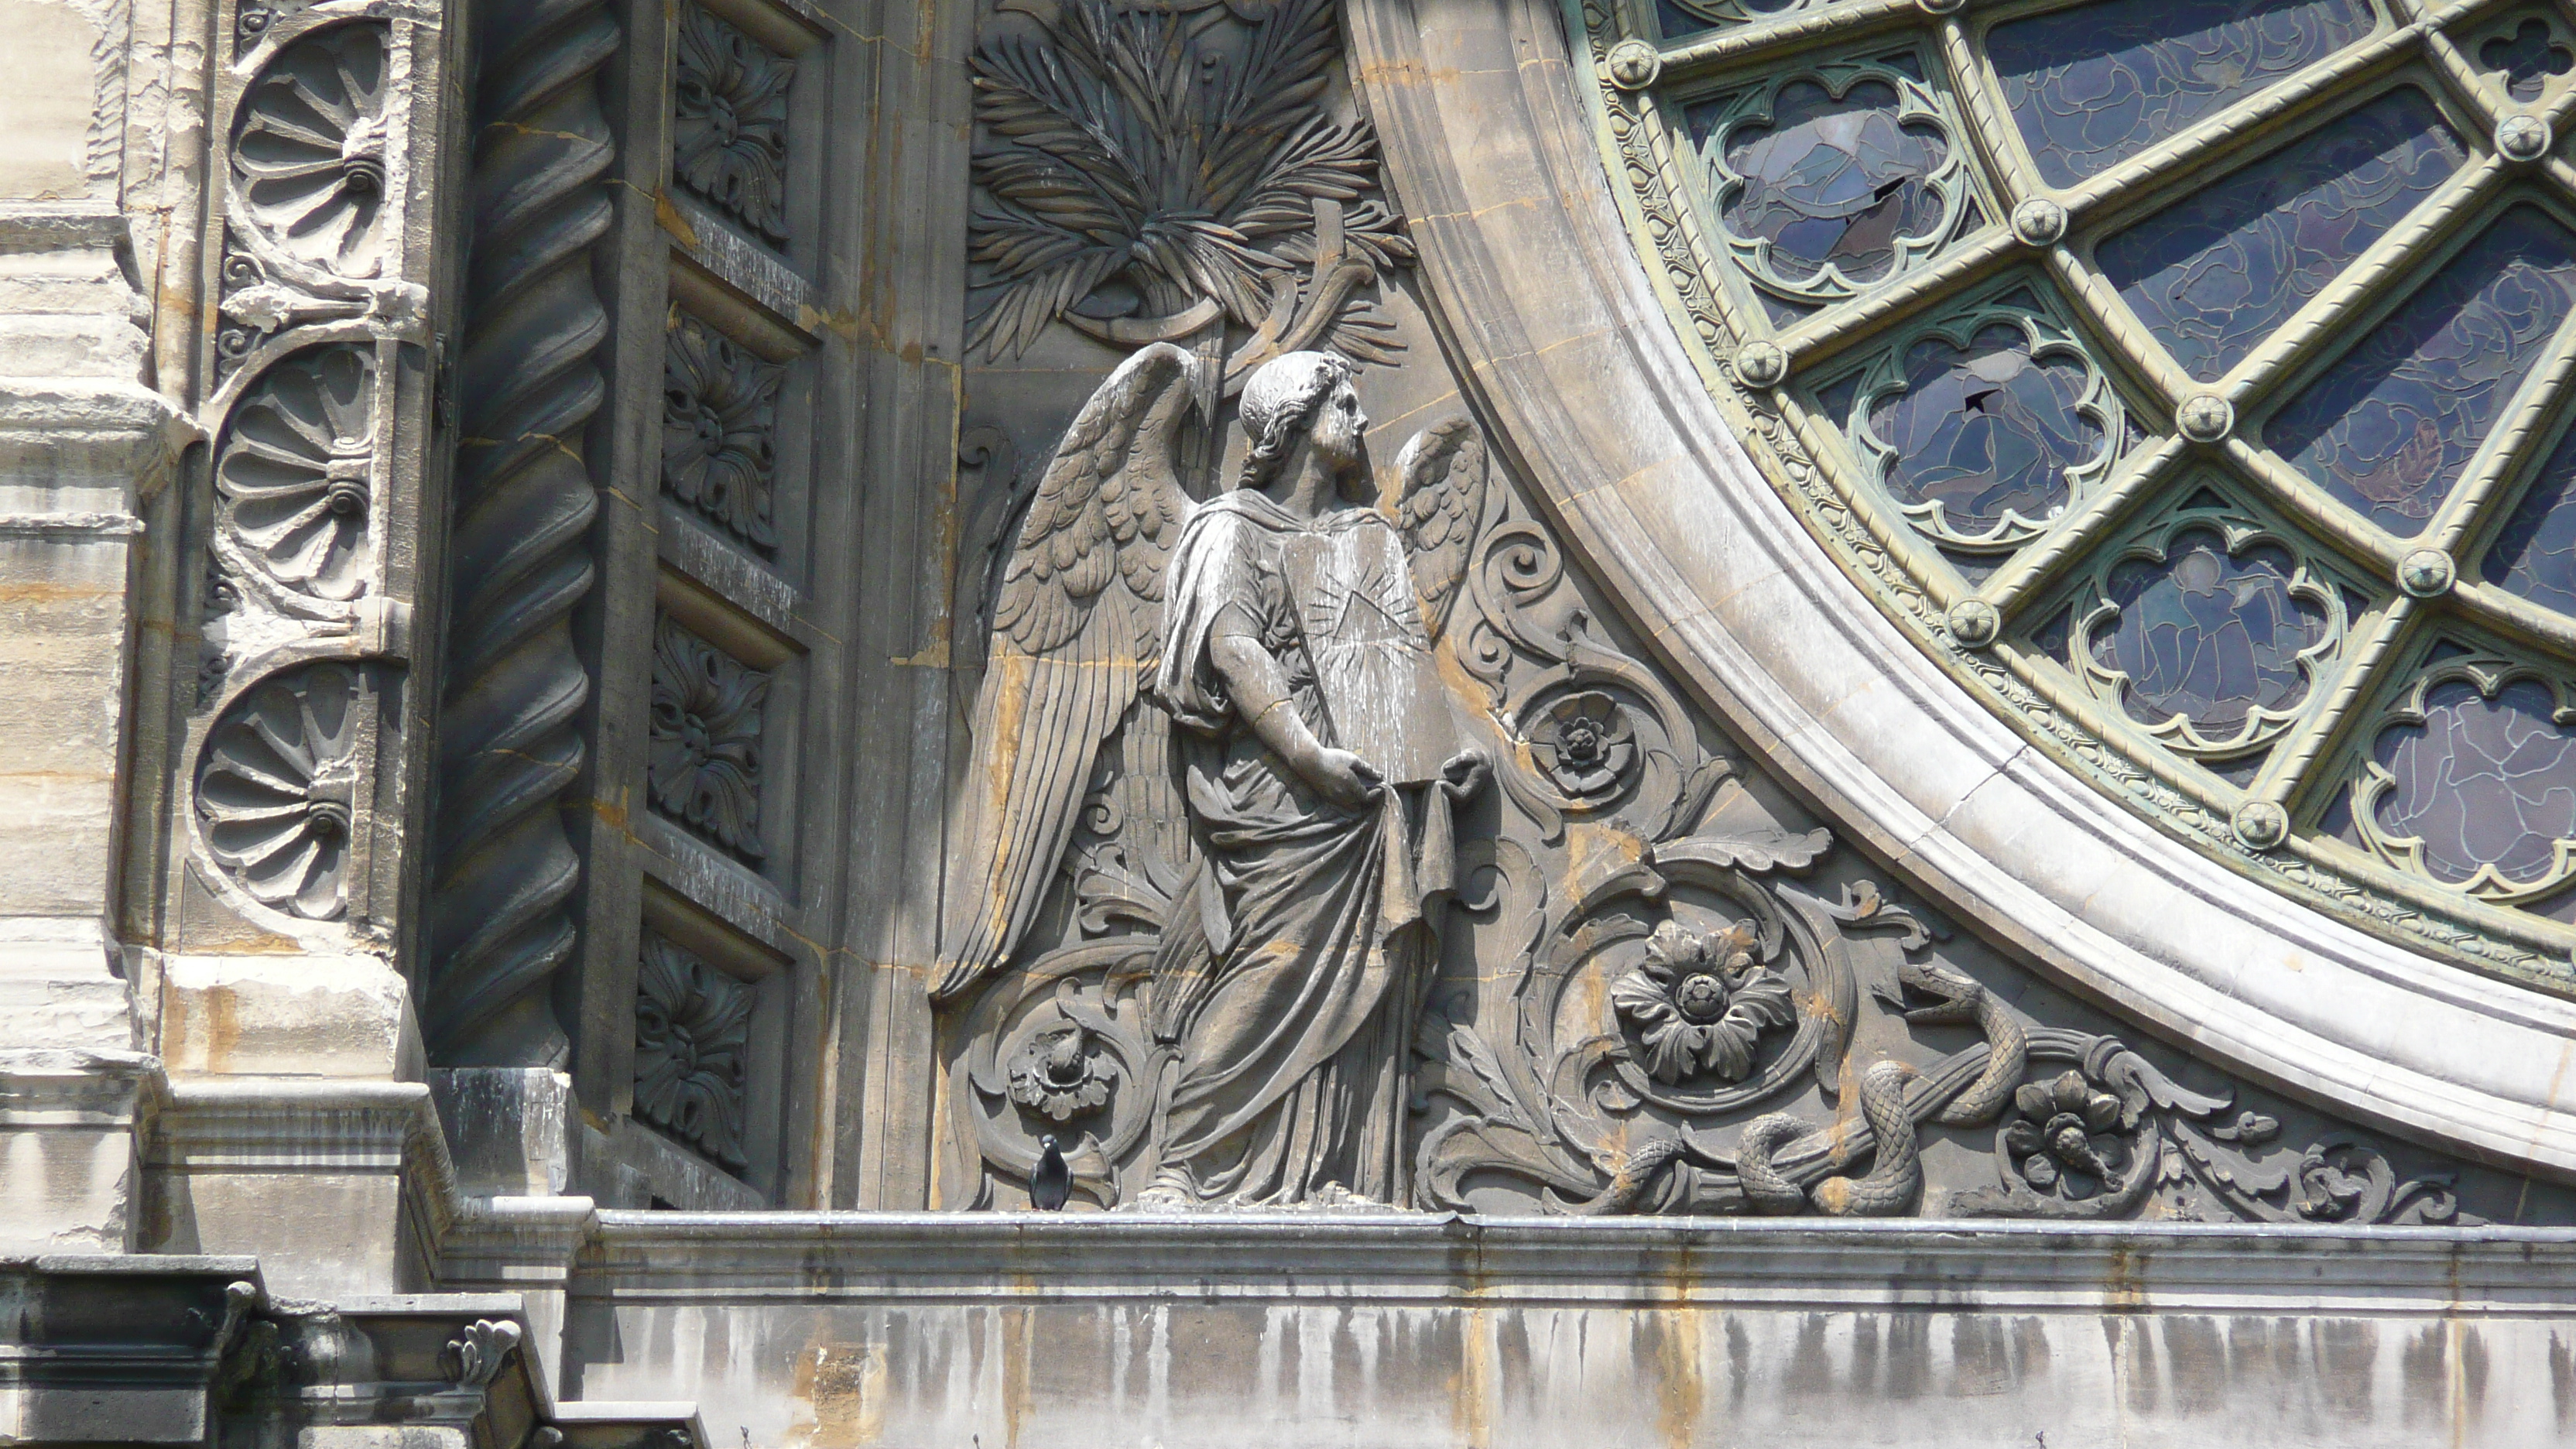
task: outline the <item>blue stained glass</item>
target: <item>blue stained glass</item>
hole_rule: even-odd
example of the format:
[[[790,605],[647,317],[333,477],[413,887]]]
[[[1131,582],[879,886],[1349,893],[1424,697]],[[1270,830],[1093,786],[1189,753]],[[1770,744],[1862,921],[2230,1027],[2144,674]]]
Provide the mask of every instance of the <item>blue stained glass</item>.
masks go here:
[[[1989,532],[2011,512],[2036,523],[2058,512],[2070,498],[2067,471],[2100,457],[2106,442],[2101,424],[2077,408],[2089,381],[2083,368],[2067,358],[2037,359],[2020,327],[1998,324],[1981,328],[1964,350],[1936,337],[1915,343],[1904,356],[1905,391],[1879,398],[1869,410],[1869,430],[1896,454],[1884,467],[1882,484],[1906,504],[1939,502],[1949,528],[1968,536]]]
[[[2420,532],[2576,303],[2576,235],[2531,207],[2511,210],[2402,303],[2399,309],[2285,408],[2266,429],[2267,440],[2306,475],[2389,531],[2405,537]]]
[[[2298,565],[2283,548],[2261,543],[2232,556],[2217,532],[2193,528],[2175,537],[2164,561],[2130,560],[2112,569],[2106,593],[2119,614],[2090,638],[2095,663],[2126,675],[2120,698],[2131,718],[2156,725],[2180,715],[2212,743],[2239,735],[2258,709],[2280,711],[2296,705],[2309,690],[2298,656],[2327,638],[2331,621],[2313,599],[2294,596],[2289,589]]]
[[[2561,613],[2576,614],[2576,430],[2570,431],[2539,469],[2532,484],[2486,554],[2482,568],[2487,581]]]
[[[2240,99],[2253,95],[2370,33],[2375,20],[2366,0],[2109,0],[1998,25],[1988,34],[1987,51],[2041,176],[2052,186],[2068,186],[2103,171]]]
[[[1900,98],[1894,86],[1881,80],[1857,80],[1839,100],[1814,80],[1798,80],[1780,88],[1769,124],[1738,126],[1725,140],[1725,165],[1742,180],[1722,200],[1721,213],[1734,236],[1771,242],[1770,265],[1782,278],[1805,280],[1832,263],[1852,282],[1871,282],[1889,274],[1896,264],[1899,240],[1929,237],[1942,223],[1946,203],[1926,179],[1946,161],[1950,144],[1926,121],[1900,119]]]
[[[2541,97],[2549,79],[2576,69],[2576,53],[2556,41],[2544,21],[2532,18],[2522,20],[2511,38],[2499,37],[2486,41],[2477,53],[2483,69],[2503,76],[2508,94],[2518,102],[2528,103]]]
[[[2191,376],[2210,382],[2222,375],[2465,163],[2467,153],[2422,91],[2400,87],[2102,243],[2095,257],[2107,279]]]
[[[2526,679],[2506,684],[2491,701],[2465,680],[2444,682],[2425,692],[2425,723],[2392,726],[2377,738],[2373,753],[2395,782],[2374,802],[2378,826],[2393,838],[2422,837],[2422,863],[2433,876],[2452,883],[2467,882],[2489,863],[2511,883],[2537,883],[2555,866],[2555,840],[2576,837],[2576,735],[2554,721],[2555,701],[2550,689]]]

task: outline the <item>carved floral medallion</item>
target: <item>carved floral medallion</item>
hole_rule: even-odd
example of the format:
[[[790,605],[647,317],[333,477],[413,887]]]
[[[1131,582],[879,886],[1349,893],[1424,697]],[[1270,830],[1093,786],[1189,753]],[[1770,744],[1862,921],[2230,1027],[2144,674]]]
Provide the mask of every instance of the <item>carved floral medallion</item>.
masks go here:
[[[748,862],[758,865],[768,853],[759,833],[763,715],[771,675],[746,666],[666,617],[657,624],[648,774],[650,800],[655,810]]]
[[[742,541],[766,552],[777,544],[772,519],[777,401],[786,368],[762,360],[737,343],[692,318],[680,315],[666,337],[662,462],[664,489]]]
[[[748,985],[649,931],[642,938],[635,1011],[634,1108],[636,1115],[731,1170],[745,1167],[744,1118],[754,994]]]
[[[678,6],[672,172],[681,183],[734,217],[761,238],[774,244],[786,241],[785,198],[789,93],[796,66],[694,3]]]
[[[346,910],[346,871],[357,807],[360,679],[351,665],[328,662],[300,666],[261,682],[228,707],[207,736],[197,775],[196,810],[208,853],[222,874],[261,905],[311,921],[337,920]]]

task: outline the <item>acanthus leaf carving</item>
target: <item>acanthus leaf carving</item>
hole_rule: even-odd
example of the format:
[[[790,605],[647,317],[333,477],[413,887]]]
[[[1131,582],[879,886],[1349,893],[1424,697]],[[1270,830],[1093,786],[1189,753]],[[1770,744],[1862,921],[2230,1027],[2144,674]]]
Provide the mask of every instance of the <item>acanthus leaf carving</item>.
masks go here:
[[[656,626],[650,729],[649,794],[655,810],[755,866],[768,855],[760,834],[763,720],[770,674],[748,667],[667,617]]]
[[[635,1020],[634,1108],[636,1116],[737,1173],[745,1166],[744,1123],[754,996],[749,986],[648,930],[641,942]]]
[[[662,464],[663,487],[673,496],[764,554],[774,549],[773,503],[777,398],[787,369],[765,360],[693,318],[677,316],[667,336],[665,353]]]
[[[680,182],[744,224],[761,239],[776,245],[787,240],[785,208],[789,94],[796,62],[778,55],[694,2],[678,5],[673,90],[673,173]]]

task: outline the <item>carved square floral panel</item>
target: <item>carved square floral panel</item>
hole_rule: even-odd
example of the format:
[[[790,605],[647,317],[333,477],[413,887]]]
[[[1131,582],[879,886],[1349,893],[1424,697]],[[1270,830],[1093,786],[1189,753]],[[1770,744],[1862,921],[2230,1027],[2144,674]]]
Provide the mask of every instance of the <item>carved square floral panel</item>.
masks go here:
[[[772,674],[749,667],[665,616],[657,622],[649,737],[648,786],[652,809],[756,868],[768,857],[760,832],[764,709]]]
[[[751,1028],[756,1001],[753,987],[647,929],[641,939],[635,1015],[633,1108],[635,1116],[732,1171],[746,1166],[745,1119]]]
[[[673,105],[673,174],[676,181],[743,224],[762,240],[778,245],[788,238],[784,204],[789,95],[796,63],[767,49],[735,26],[687,2],[678,9]]]
[[[787,368],[766,361],[693,317],[675,313],[666,340],[662,460],[663,491],[765,554],[775,548],[773,509],[777,399]]]

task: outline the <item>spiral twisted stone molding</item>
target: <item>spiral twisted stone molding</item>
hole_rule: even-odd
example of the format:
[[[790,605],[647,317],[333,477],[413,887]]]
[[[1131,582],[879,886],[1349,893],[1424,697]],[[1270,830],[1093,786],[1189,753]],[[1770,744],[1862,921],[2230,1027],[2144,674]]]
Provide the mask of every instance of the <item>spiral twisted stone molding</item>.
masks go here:
[[[433,964],[422,1008],[432,1055],[454,1064],[556,1065],[570,1050],[547,996],[552,975],[572,954],[577,933],[568,905],[582,868],[559,815],[559,800],[584,763],[577,718],[591,687],[567,620],[594,580],[585,538],[597,508],[584,431],[607,391],[595,354],[608,335],[608,319],[592,281],[590,252],[610,228],[613,139],[600,103],[598,73],[620,45],[620,30],[600,0],[543,0],[486,7],[476,108],[472,243],[463,362],[450,625],[431,925]]]

